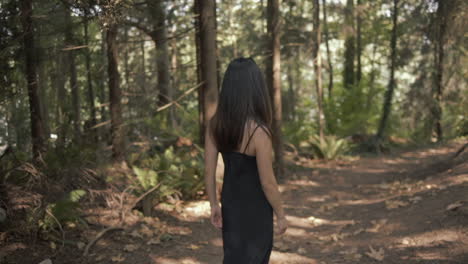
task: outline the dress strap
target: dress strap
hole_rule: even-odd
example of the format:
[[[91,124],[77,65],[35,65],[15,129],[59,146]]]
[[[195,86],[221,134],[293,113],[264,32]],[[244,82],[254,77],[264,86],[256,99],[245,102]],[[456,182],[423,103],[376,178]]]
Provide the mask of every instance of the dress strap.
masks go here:
[[[257,128],[256,126],[249,138],[243,152],[241,152],[245,154],[245,150],[246,151],[251,139],[253,136],[256,130],[260,125],[257,125]]]

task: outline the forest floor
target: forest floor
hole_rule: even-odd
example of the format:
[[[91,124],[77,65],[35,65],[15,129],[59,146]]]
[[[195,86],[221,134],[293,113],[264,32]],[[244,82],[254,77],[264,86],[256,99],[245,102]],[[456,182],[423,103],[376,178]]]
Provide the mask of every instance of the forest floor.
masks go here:
[[[455,142],[448,144],[408,150],[401,150],[388,154],[363,156],[339,161],[321,162],[299,157],[287,156],[288,178],[281,186],[289,227],[285,234],[274,238],[274,247],[269,264],[276,264],[405,263],[468,264],[468,151],[456,158],[452,157],[462,144]],[[4,246],[0,250],[4,263],[37,263],[49,257],[53,263],[107,263],[216,264],[222,263],[223,253],[221,231],[213,227],[209,220],[209,204],[205,201],[185,201],[172,206],[162,204],[157,207],[156,217],[148,218],[129,216],[124,230],[109,231],[90,248],[88,257],[82,257],[86,244],[101,231],[102,227],[94,226],[82,233],[67,234],[69,240],[83,241],[76,246],[57,244],[53,258],[49,243],[38,243],[32,248],[19,242]]]

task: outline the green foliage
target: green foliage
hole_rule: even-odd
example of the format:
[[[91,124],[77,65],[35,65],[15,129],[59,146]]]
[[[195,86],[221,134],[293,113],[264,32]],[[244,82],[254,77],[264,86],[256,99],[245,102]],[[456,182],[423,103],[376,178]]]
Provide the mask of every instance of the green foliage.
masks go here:
[[[63,226],[64,224],[69,222],[76,223],[81,220],[78,209],[80,208],[79,200],[86,195],[86,191],[79,189],[70,192],[62,199],[54,203],[49,204],[46,209],[48,213],[45,214],[44,219],[39,222],[39,227],[44,230],[48,230],[53,229],[57,227],[58,223]]]
[[[310,120],[308,108],[309,110],[312,106],[310,99],[306,99],[308,100],[304,100],[304,107],[298,108],[296,111],[296,118],[293,120],[289,120],[285,122],[282,128],[282,131],[285,137],[286,142],[288,142],[296,146],[299,146],[300,142],[307,140],[310,136],[316,133],[317,129],[316,125],[314,120]]]
[[[376,83],[371,84],[364,75],[360,86],[355,86],[348,90],[343,87],[341,83],[336,83],[333,95],[331,98],[326,97],[324,105],[327,124],[327,133],[334,134],[344,137],[355,134],[374,134],[377,128],[381,113],[380,106],[382,101],[380,95],[382,95],[385,88]]]
[[[170,146],[162,153],[157,153],[149,157],[139,160],[134,161],[133,167],[133,171],[136,176],[136,182],[134,186],[139,195],[159,184],[161,184],[153,197],[159,201],[169,196],[176,195],[186,198],[193,198],[203,189],[204,183],[202,175],[203,169],[203,157],[201,152],[197,150],[188,151],[182,147],[179,151],[174,151],[174,147]]]
[[[330,135],[326,136],[322,139],[317,135],[313,135],[305,142],[300,145],[303,147],[310,148],[314,154],[315,157],[322,159],[331,160],[336,159],[343,156],[346,152],[350,150],[351,145],[347,141],[346,139],[341,138],[341,139],[334,135]]]

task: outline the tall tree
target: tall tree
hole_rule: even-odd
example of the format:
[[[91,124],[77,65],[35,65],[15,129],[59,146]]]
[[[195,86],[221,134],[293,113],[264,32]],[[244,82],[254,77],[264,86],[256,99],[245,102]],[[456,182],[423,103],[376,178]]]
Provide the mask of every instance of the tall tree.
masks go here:
[[[361,2],[361,0],[357,0],[357,10],[356,14],[357,24],[357,41],[356,46],[357,44],[356,50],[357,60],[356,79],[356,83],[359,84],[361,80],[362,76],[362,67],[361,63],[362,47],[362,35],[361,30],[362,22],[363,6]]]
[[[385,93],[383,105],[383,110],[381,118],[376,136],[376,147],[380,152],[380,147],[385,131],[388,122],[388,118],[390,114],[392,105],[392,99],[395,87],[395,73],[397,53],[396,49],[397,47],[397,32],[398,10],[398,4],[399,0],[393,0],[393,9],[392,16],[393,26],[391,34],[391,41],[390,46],[391,50],[390,61],[391,59],[390,70],[390,77],[387,89]]]
[[[71,92],[72,105],[74,136],[75,141],[79,143],[81,136],[81,129],[80,98],[80,93],[77,78],[77,72],[75,58],[75,48],[74,50],[75,43],[73,31],[74,30],[73,21],[70,13],[71,11],[67,8],[63,11],[66,12],[65,17],[66,21],[65,38],[65,42],[68,47],[67,48],[69,72],[69,81]]]
[[[350,89],[354,85],[355,81],[354,77],[355,75],[354,65],[355,49],[355,43],[354,20],[354,0],[347,0],[345,11],[345,42],[344,63],[343,80],[345,88]]]
[[[282,120],[281,89],[280,55],[280,39],[279,0],[268,0],[267,5],[267,24],[269,48],[269,56],[267,60],[267,82],[272,99],[273,111],[273,140],[276,166],[275,169],[279,179],[283,179],[284,173],[283,148],[283,143],[281,130]]]
[[[23,29],[23,42],[25,58],[25,70],[27,81],[29,104],[31,128],[31,135],[33,159],[37,160],[46,149],[47,145],[43,122],[43,118],[41,114],[41,103],[38,89],[38,84],[34,40],[32,14],[33,10],[32,5],[32,0],[21,1],[21,21]]]
[[[167,35],[166,16],[164,5],[162,0],[157,0],[155,1],[148,1],[149,8],[148,9],[153,20],[154,26],[154,30],[151,35],[156,45],[156,60],[157,64],[158,86],[158,101],[161,106],[169,102],[172,98],[172,92],[170,88],[170,65]]]
[[[442,108],[441,104],[443,91],[444,55],[445,55],[444,48],[447,23],[447,1],[437,0],[438,6],[436,14],[436,31],[434,42],[434,61],[435,69],[433,91],[432,93],[433,97],[433,109],[432,109],[434,121],[433,130],[435,132],[438,142],[442,141],[443,137],[442,124],[441,126],[442,112]]]
[[[200,112],[200,140],[202,144],[204,141],[204,133],[207,123],[207,121],[211,119],[215,112],[218,98],[218,77],[216,55],[216,27],[215,0],[196,0],[195,4],[197,19],[197,32],[196,43],[198,46],[198,55],[199,53],[197,64],[200,81],[199,95]]]
[[[323,10],[323,16],[324,32],[326,49],[327,55],[328,75],[329,76],[328,81],[328,97],[329,101],[332,97],[333,83],[333,67],[331,59],[331,54],[329,44],[329,36],[327,16],[327,11],[326,0],[323,0],[322,8]]]
[[[56,93],[56,99],[57,103],[56,108],[56,118],[58,126],[57,127],[58,131],[57,132],[57,146],[64,146],[66,140],[68,128],[68,124],[67,119],[69,116],[67,109],[67,93],[65,88],[66,80],[66,75],[64,75],[62,69],[64,69],[66,64],[66,56],[65,51],[61,50],[56,56],[55,65],[56,63],[55,71],[56,79],[55,83]],[[61,45],[59,49],[64,49]]]
[[[125,134],[123,124],[121,100],[121,91],[119,82],[118,59],[117,44],[116,40],[117,36],[117,24],[112,23],[106,27],[107,58],[108,62],[109,93],[111,124],[112,154],[114,161],[124,161],[125,155],[125,143],[124,138]]]
[[[88,90],[87,88],[88,94],[88,99],[91,117],[91,127],[95,126],[97,123],[95,101],[95,95],[94,91],[92,78],[91,73],[91,60],[90,51],[91,49],[89,45],[89,34],[88,21],[89,19],[88,14],[85,10],[85,16],[83,20],[84,32],[84,39],[86,48],[85,53],[85,57],[87,82]],[[90,132],[93,140],[97,140],[96,135],[93,128]]]
[[[318,115],[319,131],[320,139],[323,140],[324,136],[325,121],[323,111],[323,91],[322,86],[321,67],[321,55],[320,51],[321,37],[320,12],[320,0],[314,0],[313,21],[314,26],[313,39],[313,45],[312,52],[314,63],[315,80],[316,92],[318,111]]]

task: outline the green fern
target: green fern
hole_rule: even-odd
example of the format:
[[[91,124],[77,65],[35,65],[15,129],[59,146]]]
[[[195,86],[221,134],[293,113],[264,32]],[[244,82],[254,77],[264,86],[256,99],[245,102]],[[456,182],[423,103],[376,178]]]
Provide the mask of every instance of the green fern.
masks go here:
[[[322,140],[318,135],[314,135],[309,138],[308,142],[313,151],[315,156],[321,159],[332,160],[344,155],[348,151],[350,147],[348,143],[345,139],[340,139],[333,135],[324,136]]]

